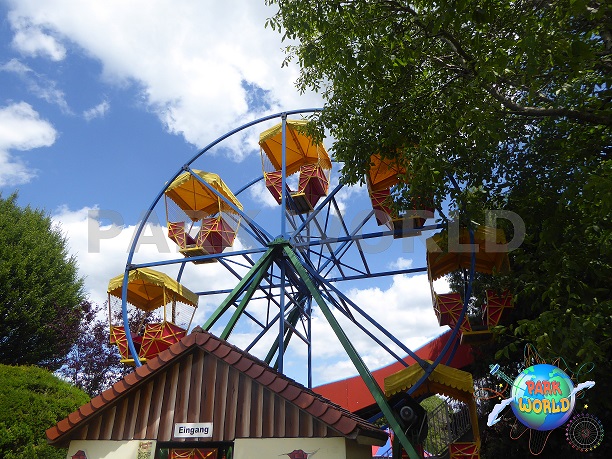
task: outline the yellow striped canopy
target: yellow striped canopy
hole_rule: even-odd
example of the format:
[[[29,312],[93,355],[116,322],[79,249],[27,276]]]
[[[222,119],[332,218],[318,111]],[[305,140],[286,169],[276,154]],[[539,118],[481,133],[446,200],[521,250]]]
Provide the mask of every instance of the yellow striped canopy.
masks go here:
[[[145,311],[152,311],[173,301],[177,301],[183,303],[196,307],[198,303],[198,296],[172,278],[165,274],[149,268],[138,268],[129,272],[128,276],[127,299],[128,302],[138,308]],[[107,291],[110,296],[121,298],[124,275],[124,273],[111,279],[109,283]]]
[[[438,363],[425,382],[420,385],[417,390],[412,393],[412,397],[417,398],[423,395],[436,394],[442,394],[464,402],[468,405],[473,434],[475,442],[480,446],[480,438],[478,426],[478,420],[474,395],[474,389],[473,378],[471,373]],[[425,373],[419,364],[413,364],[385,378],[384,383],[384,390],[387,397],[406,391],[416,383]],[[426,361],[431,364],[431,360]]]
[[[207,216],[213,215],[221,211],[226,212],[237,213],[217,195],[203,184],[195,177],[187,171],[177,177],[167,188],[165,192],[166,197],[173,201],[193,220],[199,220]],[[218,174],[196,170],[192,170],[195,174],[210,185],[229,201],[242,211],[242,205],[223,181]]]
[[[325,147],[321,144],[314,144],[312,139],[303,133],[303,128],[308,124],[308,120],[286,120],[286,175],[288,176],[298,172],[301,166],[305,164],[319,164],[323,169],[327,170],[331,169],[331,161]],[[268,158],[275,170],[282,170],[282,123],[280,123],[261,133],[259,143],[261,148]]]
[[[459,400],[465,399],[466,394],[473,394],[474,391],[473,380],[471,373],[441,364],[438,364],[430,375],[427,381],[420,386],[418,392],[442,393],[453,397]],[[385,378],[384,383],[385,396],[390,397],[397,393],[406,391],[416,383],[424,374],[424,371],[419,364],[413,364]]]

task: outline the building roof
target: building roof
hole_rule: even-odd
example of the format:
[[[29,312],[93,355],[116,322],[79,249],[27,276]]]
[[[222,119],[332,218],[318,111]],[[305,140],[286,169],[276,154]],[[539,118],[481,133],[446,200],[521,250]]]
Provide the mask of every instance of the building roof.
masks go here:
[[[48,442],[60,446],[66,445],[70,440],[109,440],[156,439],[160,441],[178,441],[172,438],[173,424],[184,422],[213,422],[213,437],[209,441],[231,441],[237,438],[331,437],[341,436],[368,444],[384,444],[388,434],[358,416],[324,398],[274,370],[262,361],[207,332],[199,331],[189,335],[125,377],[46,431]]]
[[[315,387],[314,390],[318,393],[353,412],[362,413],[376,407],[376,403],[361,376],[354,376],[342,380]],[[435,338],[414,352],[421,358],[427,360],[435,360],[443,350],[452,334],[452,329]],[[471,346],[462,343],[457,349],[452,362],[453,367],[462,368],[472,363],[474,359]],[[385,378],[402,370],[406,365],[400,362],[395,362],[380,369],[372,371],[372,375],[379,385],[383,388]],[[409,365],[417,363],[412,357],[406,356],[403,361]]]

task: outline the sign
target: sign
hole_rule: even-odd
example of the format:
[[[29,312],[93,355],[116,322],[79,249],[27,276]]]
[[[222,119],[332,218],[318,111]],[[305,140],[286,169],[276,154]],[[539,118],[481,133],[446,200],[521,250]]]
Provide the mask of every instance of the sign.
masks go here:
[[[566,373],[556,366],[545,364],[537,364],[522,371],[514,381],[511,392],[513,401],[511,406],[514,413],[521,423],[530,428],[543,431],[551,430],[565,423],[571,415],[575,404],[575,392],[573,382]]]
[[[213,422],[207,423],[177,423],[174,425],[174,429],[173,438],[211,438],[213,430]]]

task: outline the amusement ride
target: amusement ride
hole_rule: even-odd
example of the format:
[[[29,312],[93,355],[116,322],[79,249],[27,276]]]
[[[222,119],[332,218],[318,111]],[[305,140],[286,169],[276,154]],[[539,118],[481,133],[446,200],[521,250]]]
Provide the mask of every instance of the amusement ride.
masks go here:
[[[172,345],[198,325],[254,355],[283,374],[291,371],[289,362],[303,361],[303,384],[311,388],[316,360],[311,348],[317,337],[312,325],[316,309],[332,329],[395,436],[395,445],[413,459],[423,457],[424,424],[413,401],[437,393],[465,401],[469,406],[473,433],[471,441],[449,445],[451,457],[477,458],[480,440],[476,418],[471,374],[451,366],[459,345],[476,345],[492,338],[491,330],[513,305],[509,291],[487,291],[477,311],[471,304],[473,275],[493,276],[509,269],[506,241],[502,231],[482,226],[464,227],[453,225],[429,198],[400,210],[393,203],[394,193],[408,175],[404,166],[373,151],[369,170],[359,191],[368,195],[362,207],[346,204],[357,188],[346,186],[339,177],[340,164],[336,163],[324,144],[308,133],[308,117],[319,109],[307,109],[278,113],[244,124],[213,141],[170,175],[153,200],[135,234],[124,272],[111,280],[108,287],[111,338],[125,362],[138,367]],[[388,330],[380,324],[386,310],[382,304],[378,318],[366,312],[349,292],[376,280],[417,273],[427,274],[431,286],[432,310],[441,326],[450,327],[448,338],[433,359],[423,359],[396,337],[398,330]],[[231,138],[241,138],[258,135],[261,167],[250,168],[248,181],[237,173],[223,178],[210,165],[209,156]],[[363,334],[405,368],[391,376],[382,388],[354,346],[354,333]],[[139,263],[136,247],[156,215],[164,215],[167,239],[176,249],[173,256]],[[427,237],[421,266],[389,268],[391,262],[414,237]],[[459,271],[465,280],[462,291],[438,292],[436,280]],[[252,199],[258,190],[269,194],[275,207],[268,210],[250,208],[242,203]],[[223,272],[232,285],[219,285],[213,272]],[[409,298],[402,313],[411,314]],[[204,301],[208,305],[205,312],[198,312]],[[416,363],[406,363],[406,355]]]

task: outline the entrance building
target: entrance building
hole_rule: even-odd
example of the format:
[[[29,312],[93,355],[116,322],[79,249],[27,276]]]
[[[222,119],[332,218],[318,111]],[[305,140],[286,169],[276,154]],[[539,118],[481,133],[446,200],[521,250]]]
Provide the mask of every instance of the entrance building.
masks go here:
[[[197,331],[182,339],[47,430],[47,438],[51,444],[68,448],[67,459],[217,459],[278,458],[305,459],[316,452],[316,459],[372,458],[372,446],[383,446],[387,440],[387,433],[359,417],[270,368],[267,364],[207,332]]]

